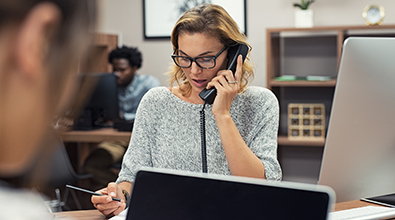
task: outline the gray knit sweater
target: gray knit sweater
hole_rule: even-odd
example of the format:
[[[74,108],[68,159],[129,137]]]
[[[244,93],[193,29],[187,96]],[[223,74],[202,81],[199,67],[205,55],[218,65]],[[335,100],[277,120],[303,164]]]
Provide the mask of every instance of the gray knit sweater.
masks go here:
[[[133,183],[137,172],[142,167],[149,167],[181,170],[195,172],[202,172],[201,141],[200,115],[203,105],[184,102],[169,91],[167,87],[156,87],[147,92],[139,105],[129,146],[124,156],[122,167],[116,183],[127,181]],[[271,91],[265,88],[251,86],[234,98],[230,111],[233,120],[247,145],[264,164],[266,177],[270,180],[281,180],[282,174],[277,158],[277,134],[279,122],[279,108],[277,99]],[[215,119],[212,113],[212,105],[206,105],[205,109],[207,158],[207,165],[208,173],[231,175],[230,170],[228,166]]]

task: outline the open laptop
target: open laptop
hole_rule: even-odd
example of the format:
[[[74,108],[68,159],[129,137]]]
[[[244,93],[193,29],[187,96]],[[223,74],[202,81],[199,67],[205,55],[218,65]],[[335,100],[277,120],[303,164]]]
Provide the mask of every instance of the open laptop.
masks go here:
[[[159,219],[163,220],[172,219],[193,219],[216,220],[227,219],[309,219],[322,220],[327,219],[328,213],[334,200],[334,192],[328,187],[315,185],[280,182],[271,182],[260,179],[194,173],[164,170],[148,170],[140,170],[136,176],[126,220],[134,220]]]
[[[318,184],[330,186],[336,191],[337,202],[356,200],[366,197],[395,193],[395,67],[395,38],[382,38],[350,37],[345,41],[340,66],[326,141]]]

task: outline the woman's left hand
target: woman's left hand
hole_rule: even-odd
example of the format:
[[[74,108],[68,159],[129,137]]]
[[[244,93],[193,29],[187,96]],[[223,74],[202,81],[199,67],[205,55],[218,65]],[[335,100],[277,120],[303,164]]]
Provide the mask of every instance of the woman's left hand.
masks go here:
[[[240,82],[242,70],[243,61],[242,60],[242,55],[238,55],[237,62],[236,71],[234,75],[231,70],[222,70],[218,72],[216,77],[209,83],[206,88],[210,88],[214,86],[217,90],[217,95],[214,101],[212,111],[214,116],[224,114],[229,114],[230,107],[233,101],[234,97],[238,94],[240,87]]]

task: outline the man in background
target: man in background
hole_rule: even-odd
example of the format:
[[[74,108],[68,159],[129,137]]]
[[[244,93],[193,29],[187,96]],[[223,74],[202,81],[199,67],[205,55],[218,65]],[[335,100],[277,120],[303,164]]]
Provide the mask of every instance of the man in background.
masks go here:
[[[112,65],[114,73],[117,76],[119,108],[121,118],[130,121],[134,120],[136,113],[136,111],[141,99],[148,90],[152,88],[160,85],[159,80],[152,76],[148,75],[141,75],[136,73],[141,66],[142,62],[142,55],[138,48],[123,46],[122,47],[118,47],[110,52],[108,60]],[[107,142],[103,142],[98,145],[98,148],[91,153],[86,160],[84,166],[85,171],[93,174],[93,181],[100,187],[106,186],[108,182],[115,181],[118,173],[114,172],[113,165],[121,163],[124,154],[128,145],[128,142],[116,141],[109,141]]]

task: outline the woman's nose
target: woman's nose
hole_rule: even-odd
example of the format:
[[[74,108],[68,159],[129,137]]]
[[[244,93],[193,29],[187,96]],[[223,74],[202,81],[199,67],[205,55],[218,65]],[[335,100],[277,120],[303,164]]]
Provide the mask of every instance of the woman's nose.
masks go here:
[[[192,62],[192,64],[190,68],[191,68],[191,73],[194,74],[198,73],[203,69],[201,68],[194,62]]]

